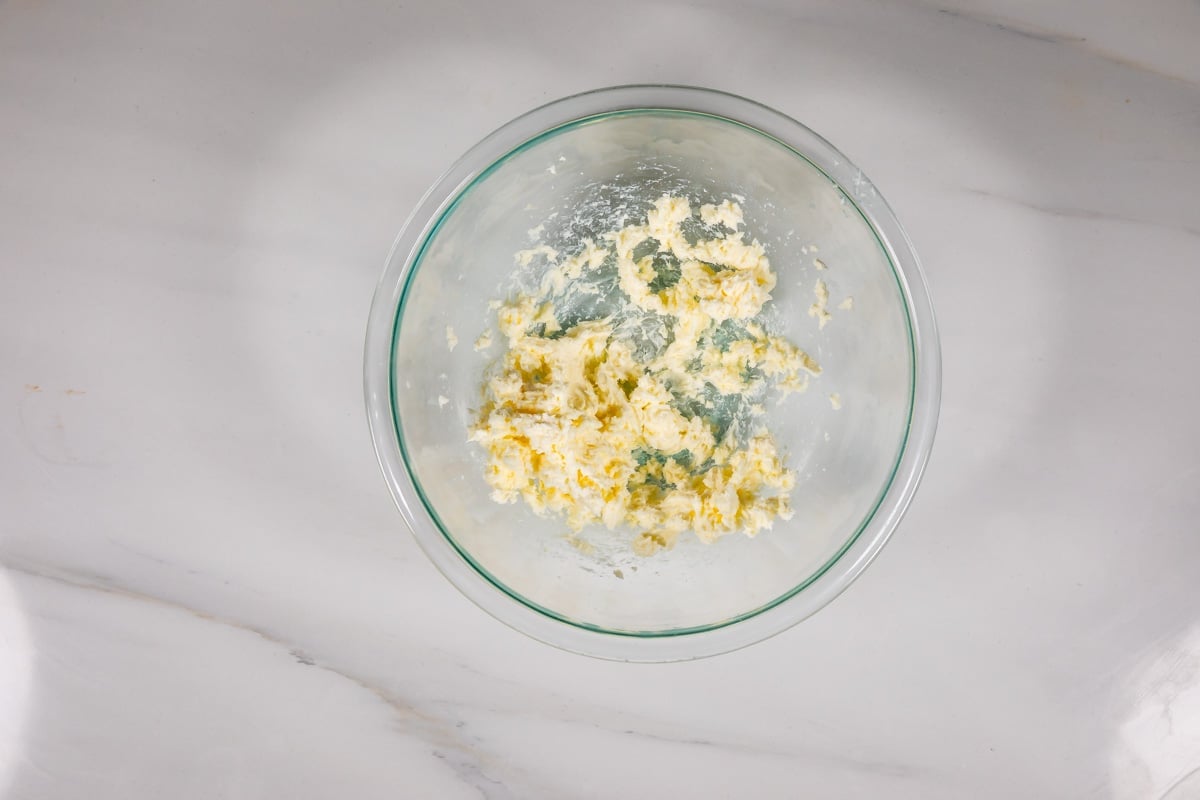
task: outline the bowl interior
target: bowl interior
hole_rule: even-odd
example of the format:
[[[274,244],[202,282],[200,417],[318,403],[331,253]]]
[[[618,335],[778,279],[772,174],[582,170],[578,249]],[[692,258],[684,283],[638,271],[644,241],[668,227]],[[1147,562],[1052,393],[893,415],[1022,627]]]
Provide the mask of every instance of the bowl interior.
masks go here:
[[[610,113],[570,123],[542,134],[495,162],[463,187],[432,222],[406,275],[393,336],[392,405],[401,454],[426,510],[451,544],[486,579],[511,597],[549,616],[591,630],[658,637],[718,627],[760,612],[795,594],[833,565],[871,518],[896,471],[911,419],[914,382],[913,330],[896,272],[874,230],[846,192],[802,155],[756,129],[719,117],[680,111],[641,110]],[[489,304],[537,281],[536,268],[518,269],[513,253],[531,247],[533,237],[567,254],[585,238],[643,219],[650,204],[663,193],[685,194],[694,205],[739,197],[749,233],[763,244],[779,280],[765,312],[766,325],[812,354],[824,370],[805,393],[768,403],[767,422],[798,480],[791,496],[795,515],[752,539],[736,533],[706,545],[685,533],[674,549],[647,558],[634,555],[629,544],[636,530],[587,529],[573,537],[561,520],[539,517],[522,503],[497,505],[483,476],[484,453],[466,438],[481,403],[485,371],[503,346],[476,353],[471,342],[496,321]],[[831,319],[823,329],[809,312],[818,279],[828,285]],[[445,332],[449,325],[460,341],[451,352]]]

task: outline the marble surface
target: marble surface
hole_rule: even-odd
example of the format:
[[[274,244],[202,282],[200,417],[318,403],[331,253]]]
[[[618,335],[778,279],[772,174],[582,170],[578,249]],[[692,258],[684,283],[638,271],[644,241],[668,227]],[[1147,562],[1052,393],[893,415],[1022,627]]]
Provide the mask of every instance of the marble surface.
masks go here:
[[[0,10],[0,798],[489,797],[1200,798],[1200,377],[1200,202],[1200,7],[1194,2],[929,2],[473,3],[5,0]],[[546,99],[604,84],[664,81],[707,85],[752,96],[804,121],[855,159],[890,200],[923,256],[942,328],[945,377],[941,430],[925,482],[898,534],[860,581],[816,617],[769,641],[713,660],[650,667],[608,663],[563,653],[509,630],[463,599],[430,565],[405,530],[377,470],[362,410],[360,359],[366,311],[385,253],[408,211],[443,168],[488,130]]]

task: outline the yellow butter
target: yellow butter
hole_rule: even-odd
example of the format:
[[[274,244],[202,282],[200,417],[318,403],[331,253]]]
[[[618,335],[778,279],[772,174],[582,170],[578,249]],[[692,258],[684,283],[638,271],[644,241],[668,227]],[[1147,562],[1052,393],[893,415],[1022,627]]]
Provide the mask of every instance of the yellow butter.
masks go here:
[[[701,206],[698,219],[717,234],[689,242],[683,226],[695,216],[686,198],[665,195],[655,202],[644,221],[583,242],[575,254],[557,262],[559,253],[546,245],[518,253],[516,263],[527,268],[538,254],[549,262],[536,294],[520,294],[497,306],[496,326],[508,345],[484,385],[484,401],[469,437],[487,451],[485,475],[497,503],[523,501],[537,513],[561,516],[573,532],[590,525],[633,528],[632,550],[645,556],[670,547],[688,529],[705,542],[738,531],[751,536],[792,514],[788,498],[796,478],[783,462],[773,438],[761,425],[762,404],[746,400],[739,436],[720,429],[716,406],[763,394],[768,382],[781,392],[802,391],[821,368],[808,354],[784,338],[769,335],[755,319],[769,300],[777,279],[762,246],[745,234],[741,207],[733,201]],[[615,262],[616,310],[602,318],[560,322],[556,300],[576,289],[581,294],[599,291],[586,279],[606,268]],[[645,355],[645,342],[625,332],[631,318],[667,343]],[[656,259],[674,258],[678,274],[673,284],[656,290]]]

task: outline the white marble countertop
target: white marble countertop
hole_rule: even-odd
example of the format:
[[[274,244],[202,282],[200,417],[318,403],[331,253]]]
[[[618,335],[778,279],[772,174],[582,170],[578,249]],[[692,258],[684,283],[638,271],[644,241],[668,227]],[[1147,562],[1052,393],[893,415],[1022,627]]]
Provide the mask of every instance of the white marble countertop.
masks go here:
[[[470,3],[29,2],[0,2],[0,798],[528,798],[686,797],[949,798],[1200,798],[1200,323],[1200,7],[1194,2],[936,2]],[[510,631],[462,598],[423,557],[394,509],[374,459],[361,406],[360,359],[366,311],[385,254],[403,218],[440,171],[485,132],[538,103],[579,90],[623,82],[689,82],[749,95],[807,123],[853,158],[888,197],[922,254],[942,327],[945,379],[940,433],[925,482],[898,534],[859,582],[820,614],[770,641],[715,659],[670,665],[630,666],[569,655]]]

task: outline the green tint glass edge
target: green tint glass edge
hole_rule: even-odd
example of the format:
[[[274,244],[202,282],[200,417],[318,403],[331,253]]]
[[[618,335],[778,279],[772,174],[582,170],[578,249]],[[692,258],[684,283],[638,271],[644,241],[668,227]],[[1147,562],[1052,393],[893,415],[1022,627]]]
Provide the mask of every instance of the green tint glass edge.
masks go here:
[[[511,599],[547,617],[583,630],[602,634],[641,639],[657,639],[711,632],[744,621],[773,609],[795,596],[824,575],[855,543],[873,520],[894,482],[908,444],[915,408],[917,357],[909,303],[899,271],[878,231],[859,205],[827,172],[789,144],[757,128],[725,116],[703,112],[664,108],[637,108],[594,114],[560,124],[526,140],[495,160],[457,192],[420,242],[405,276],[395,315],[391,339],[389,366],[389,402],[393,424],[402,458],[422,505],[444,538],[465,562],[493,586]],[[714,624],[656,631],[629,631],[606,628],[566,617],[531,600],[511,589],[475,560],[451,535],[428,499],[410,459],[397,409],[395,352],[402,317],[412,283],[427,249],[447,219],[470,191],[505,163],[546,139],[587,124],[614,118],[649,114],[707,118],[731,124],[764,137],[788,150],[825,177],[858,214],[874,237],[890,268],[904,305],[910,360],[908,414],[897,456],[882,490],[854,533],[822,566],[797,586],[765,604],[732,618]]]

